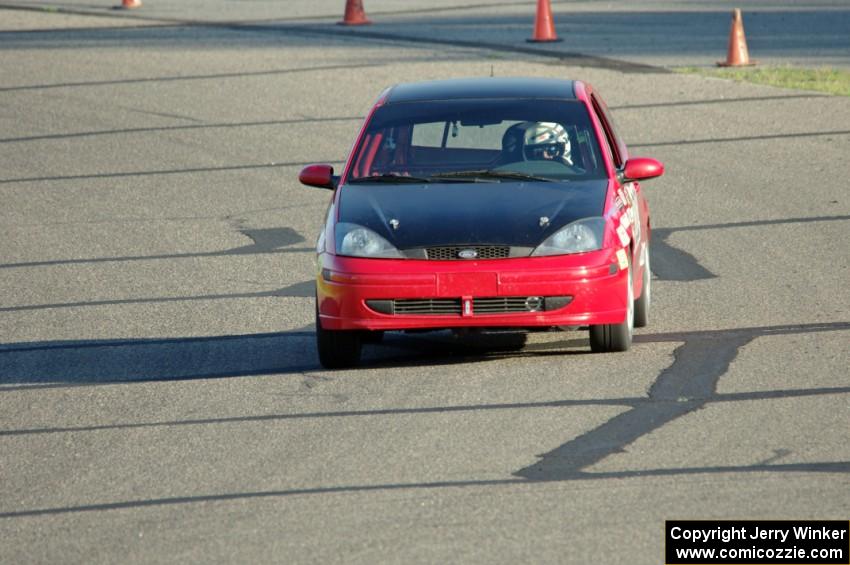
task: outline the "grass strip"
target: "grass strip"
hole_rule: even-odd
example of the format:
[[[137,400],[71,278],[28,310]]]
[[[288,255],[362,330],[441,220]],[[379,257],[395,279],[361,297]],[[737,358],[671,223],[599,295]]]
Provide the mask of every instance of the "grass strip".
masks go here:
[[[802,90],[822,92],[835,95],[850,96],[850,71],[842,70],[828,67],[812,68],[803,68],[784,65],[782,66],[762,66],[730,68],[681,67],[673,70],[680,73],[693,74],[730,79],[740,82],[746,82]]]

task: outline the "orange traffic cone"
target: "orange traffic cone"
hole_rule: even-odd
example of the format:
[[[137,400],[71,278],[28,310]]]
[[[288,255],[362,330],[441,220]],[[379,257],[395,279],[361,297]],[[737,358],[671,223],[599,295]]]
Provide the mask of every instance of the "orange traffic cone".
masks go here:
[[[750,62],[743,25],[741,9],[734,9],[729,39],[727,59],[724,61],[717,62],[717,66],[726,67],[749,66],[756,65],[755,61]]]
[[[534,36],[526,41],[530,42],[557,42],[562,40],[557,37],[552,16],[550,0],[538,0],[537,7],[537,12],[535,22]]]
[[[344,18],[342,21],[336,22],[340,25],[365,25],[373,23],[367,18],[363,7],[362,0],[347,0],[345,9]]]
[[[117,8],[126,9],[139,8],[142,4],[141,0],[122,0],[122,5]]]

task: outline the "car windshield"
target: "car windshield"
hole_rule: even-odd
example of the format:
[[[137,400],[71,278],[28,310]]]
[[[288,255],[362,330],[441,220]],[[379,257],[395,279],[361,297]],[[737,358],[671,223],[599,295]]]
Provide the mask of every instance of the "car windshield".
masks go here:
[[[540,99],[468,99],[389,104],[377,108],[355,152],[347,182],[409,183],[414,182],[543,182],[604,178],[605,174],[597,141],[585,106],[579,101]]]

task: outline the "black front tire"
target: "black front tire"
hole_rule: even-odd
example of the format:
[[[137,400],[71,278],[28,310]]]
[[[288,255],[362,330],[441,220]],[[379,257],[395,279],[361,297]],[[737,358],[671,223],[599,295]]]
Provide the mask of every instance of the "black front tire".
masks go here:
[[[362,345],[360,332],[349,330],[327,330],[322,328],[320,319],[317,312],[316,317],[316,337],[319,360],[323,367],[329,369],[339,369],[355,367],[360,361]]]
[[[629,265],[627,280],[627,302],[628,312],[624,323],[592,325],[589,328],[590,347],[593,352],[624,352],[629,350],[632,340],[634,317],[634,303],[631,265]]]
[[[639,328],[646,327],[649,322],[649,317],[651,302],[651,274],[649,258],[648,245],[645,249],[642,292],[640,297],[634,301],[634,327]]]
[[[360,332],[361,338],[361,343],[366,344],[379,344],[383,341],[384,335],[384,331],[380,330],[368,330]]]

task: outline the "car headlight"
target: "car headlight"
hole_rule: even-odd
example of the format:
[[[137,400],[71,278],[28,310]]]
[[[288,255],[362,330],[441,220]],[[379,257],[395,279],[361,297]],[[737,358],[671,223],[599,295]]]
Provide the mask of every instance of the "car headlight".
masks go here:
[[[532,256],[543,256],[569,254],[597,250],[602,248],[605,220],[601,217],[593,217],[576,221],[562,228],[550,236],[533,251]]]
[[[402,254],[391,244],[385,239],[373,231],[360,225],[342,222],[336,225],[335,234],[337,253],[341,255],[361,257],[390,258],[403,258]]]

